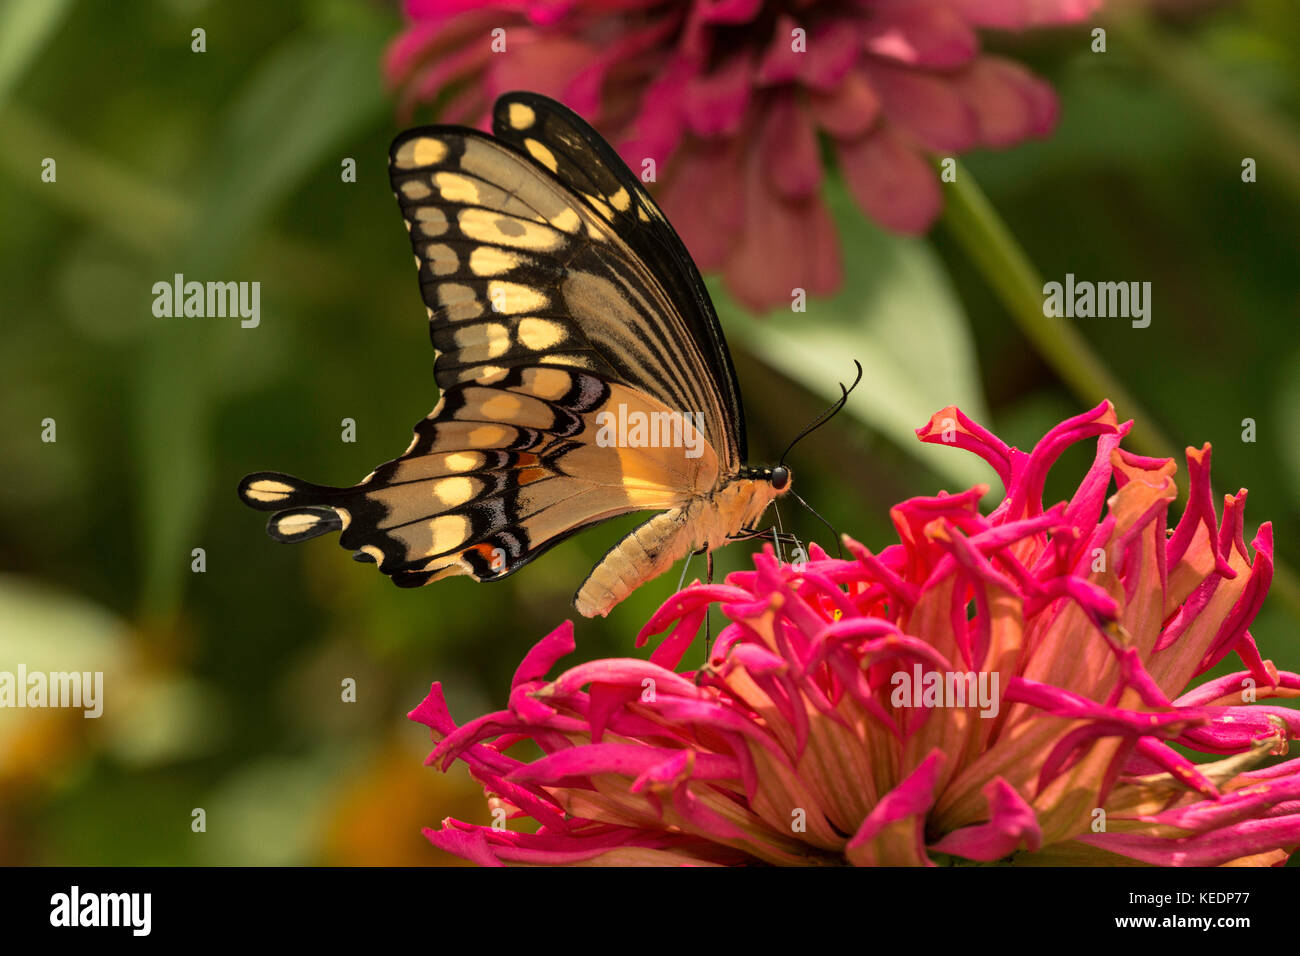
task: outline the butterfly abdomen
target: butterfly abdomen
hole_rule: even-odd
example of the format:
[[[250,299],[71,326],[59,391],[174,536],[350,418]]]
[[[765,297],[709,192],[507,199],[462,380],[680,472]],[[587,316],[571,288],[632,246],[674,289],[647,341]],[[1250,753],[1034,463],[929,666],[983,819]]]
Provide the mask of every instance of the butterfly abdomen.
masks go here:
[[[695,550],[692,539],[691,530],[701,503],[695,502],[685,508],[676,508],[657,515],[635,529],[615,545],[592,571],[574,598],[575,608],[585,617],[604,616],[644,582],[665,572],[677,561]]]
[[[699,550],[716,550],[743,531],[753,528],[778,493],[769,482],[735,478],[710,495],[695,499],[686,505],[658,515],[636,528],[613,547],[593,570],[575,597],[575,608],[585,617],[604,616],[639,586],[665,572],[677,561]]]

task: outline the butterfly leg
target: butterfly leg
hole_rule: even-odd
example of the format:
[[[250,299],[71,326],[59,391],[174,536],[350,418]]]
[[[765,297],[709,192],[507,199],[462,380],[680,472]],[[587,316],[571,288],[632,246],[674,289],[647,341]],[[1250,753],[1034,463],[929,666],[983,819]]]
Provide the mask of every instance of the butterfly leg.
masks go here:
[[[770,537],[784,545],[798,545],[799,541],[794,534],[776,530],[775,525],[764,529],[755,529],[745,528],[739,533],[729,536],[728,540],[732,542],[739,542]]]
[[[679,580],[677,590],[681,591],[684,585],[685,580],[692,558],[696,552],[689,552],[686,557],[683,564],[683,568]]]
[[[692,558],[696,555],[702,554],[706,552],[707,548],[701,548],[687,553],[683,566],[683,569],[680,577],[677,590],[679,591],[683,588],[687,572]],[[731,539],[734,540],[742,540],[740,539]]]
[[[791,563],[793,564],[807,561],[808,557],[807,553],[799,539],[792,533],[788,536],[792,544]]]
[[[707,604],[705,621],[706,629],[706,640],[705,645],[706,649],[705,662],[707,666],[711,651],[711,604]],[[714,562],[712,550],[706,550],[706,583],[711,585],[713,581],[713,576]]]
[[[779,510],[775,502],[773,503],[774,525],[773,536],[774,548],[778,562],[785,563],[785,559],[781,547],[781,537],[784,533]]]

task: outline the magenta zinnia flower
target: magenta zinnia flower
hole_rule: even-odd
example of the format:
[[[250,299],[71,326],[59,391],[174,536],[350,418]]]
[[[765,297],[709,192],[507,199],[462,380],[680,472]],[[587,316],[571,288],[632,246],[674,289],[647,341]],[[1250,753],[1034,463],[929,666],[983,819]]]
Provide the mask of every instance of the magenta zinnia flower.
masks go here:
[[[498,809],[498,828],[448,820],[428,837],[438,846],[480,863],[831,863],[916,865],[951,860],[1101,864],[1120,861],[1162,865],[1279,864],[1300,842],[1300,759],[1267,765],[1300,733],[1300,712],[1256,700],[1300,696],[1300,677],[1261,659],[1249,630],[1273,575],[1271,526],[1263,524],[1248,549],[1243,536],[1244,491],[1225,498],[1221,519],[1210,496],[1210,447],[1187,450],[1190,501],[1170,533],[1175,461],[1138,457],[1118,447],[1128,428],[1107,403],[1057,426],[1028,454],[1008,446],[953,407],[937,414],[918,436],[972,450],[997,470],[1007,494],[987,516],[978,509],[986,488],[905,501],[891,511],[900,541],[876,554],[845,536],[852,560],[833,560],[816,548],[805,567],[781,564],[768,552],[718,586],[692,586],[670,598],[639,635],[668,634],[649,659],[596,660],[545,678],[575,644],[566,622],[534,647],[517,670],[508,709],[456,726],[437,686],[411,716],[434,730],[433,765],[463,760]],[[1040,501],[1047,473],[1067,445],[1089,439],[1097,440],[1096,457],[1071,500],[1045,509]],[[699,673],[674,672],[714,602],[729,621]],[[1188,683],[1234,652],[1244,668],[1190,688]],[[508,751],[526,741],[542,751],[537,759],[519,760]],[[968,694],[962,703],[943,696],[965,680]],[[1216,756],[1195,764],[1181,750]]]
[[[841,269],[834,227],[819,192],[823,174],[817,134],[830,139],[851,193],[865,212],[890,230],[924,232],[940,212],[943,197],[929,155],[950,156],[980,146],[1005,147],[1053,129],[1058,107],[1051,88],[1013,61],[981,52],[977,28],[1016,29],[1080,22],[1100,6],[1101,0],[819,0],[775,4],[749,0],[562,0],[522,0],[498,5],[466,0],[406,0],[411,26],[390,48],[385,68],[391,84],[402,88],[404,104],[440,99],[445,120],[485,124],[491,102],[501,93],[522,87],[555,96],[597,123],[638,173],[647,157],[657,164],[665,209],[703,270],[721,270],[735,296],[755,309],[788,302],[793,288],[824,295],[840,286]]]

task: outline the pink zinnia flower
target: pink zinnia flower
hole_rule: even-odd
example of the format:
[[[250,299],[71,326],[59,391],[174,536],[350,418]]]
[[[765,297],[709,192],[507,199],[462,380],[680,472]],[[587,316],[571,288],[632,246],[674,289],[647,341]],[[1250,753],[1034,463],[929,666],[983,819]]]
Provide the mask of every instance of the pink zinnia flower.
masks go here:
[[[815,0],[767,5],[756,0],[619,0],[518,0],[500,5],[463,0],[406,0],[411,26],[390,48],[385,69],[392,85],[402,87],[404,105],[442,98],[441,117],[450,122],[486,123],[489,106],[498,94],[523,87],[555,96],[594,121],[638,173],[653,158],[663,181],[660,199],[702,270],[721,270],[733,294],[753,309],[789,302],[793,287],[824,295],[840,286],[841,268],[834,226],[819,193],[823,175],[818,133],[830,138],[849,189],[864,211],[887,228],[906,233],[925,232],[942,209],[942,195],[930,155],[950,156],[981,146],[1002,147],[1051,132],[1058,108],[1051,88],[1011,60],[981,53],[977,28],[1016,29],[1080,22],[1100,6],[1101,0]],[[504,30],[505,52],[492,52],[492,30]]]
[[[1191,499],[1171,533],[1167,514],[1175,496],[1174,461],[1138,457],[1118,447],[1127,430],[1108,403],[1055,427],[1029,454],[1010,447],[951,407],[917,434],[972,450],[993,465],[1007,491],[987,516],[977,507],[986,489],[905,501],[891,511],[900,541],[876,554],[846,537],[853,560],[833,560],[817,549],[803,568],[778,563],[769,552],[719,586],[692,586],[670,598],[639,635],[668,634],[649,659],[597,660],[545,677],[575,643],[567,622],[537,644],[517,669],[508,709],[456,726],[437,686],[411,716],[434,730],[433,765],[463,760],[488,792],[499,826],[478,826],[452,819],[427,835],[438,846],[480,863],[776,863],[931,864],[947,858],[1104,864],[1121,858],[1158,865],[1279,864],[1300,842],[1300,759],[1266,765],[1300,734],[1300,712],[1255,699],[1300,696],[1300,677],[1262,660],[1248,631],[1273,574],[1271,526],[1263,524],[1248,549],[1243,536],[1244,491],[1225,498],[1221,520],[1210,495],[1209,447],[1187,450]],[[1071,500],[1045,509],[1040,500],[1047,473],[1066,446],[1089,438],[1097,441],[1096,457]],[[996,689],[992,698],[973,703],[899,693],[913,674],[970,674]],[[700,673],[674,671],[713,602],[729,620]],[[1190,688],[1188,683],[1233,652],[1245,668]],[[541,749],[537,759],[517,760],[508,750],[522,741]],[[1172,744],[1220,758],[1194,764]]]

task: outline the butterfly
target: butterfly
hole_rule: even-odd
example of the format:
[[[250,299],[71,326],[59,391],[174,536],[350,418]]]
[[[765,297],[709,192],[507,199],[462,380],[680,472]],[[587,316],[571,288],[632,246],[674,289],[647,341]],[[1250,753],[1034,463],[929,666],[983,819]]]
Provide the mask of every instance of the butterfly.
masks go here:
[[[574,607],[585,616],[605,615],[637,587],[667,570],[678,560],[755,534],[769,504],[792,488],[788,466],[749,467],[741,392],[719,321],[696,265],[659,207],[610,145],[578,115],[548,97],[516,91],[493,104],[493,134],[456,126],[426,126],[400,133],[390,148],[389,175],[412,245],[436,356],[433,373],[441,394],[435,409],[416,425],[409,449],[351,487],[328,487],[274,472],[250,473],[238,486],[241,499],[256,510],[273,511],[266,530],[274,540],[296,542],[339,531],[339,543],[406,588],[464,574],[483,582],[503,579],[573,533],[628,512],[657,512],[611,548],[575,593]]]

